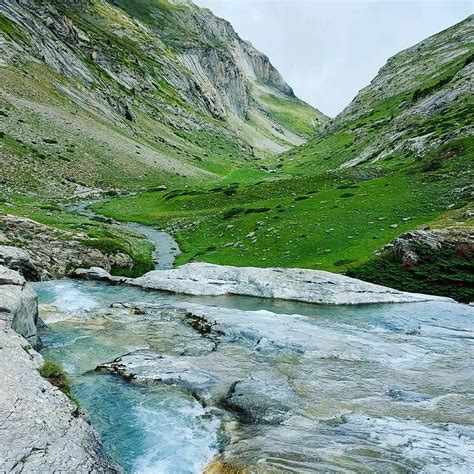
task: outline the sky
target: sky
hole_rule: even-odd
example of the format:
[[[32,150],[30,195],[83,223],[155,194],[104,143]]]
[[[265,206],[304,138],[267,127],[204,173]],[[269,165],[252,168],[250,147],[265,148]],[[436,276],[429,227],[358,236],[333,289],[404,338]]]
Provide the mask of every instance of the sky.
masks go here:
[[[255,47],[269,56],[271,61],[295,91],[296,95],[330,116],[334,116],[350,103],[360,89],[367,85],[390,56],[464,19],[474,12],[474,0],[418,0],[414,1],[404,0],[342,0],[194,0],[198,5],[209,8],[218,16],[230,21],[241,37],[252,42]]]

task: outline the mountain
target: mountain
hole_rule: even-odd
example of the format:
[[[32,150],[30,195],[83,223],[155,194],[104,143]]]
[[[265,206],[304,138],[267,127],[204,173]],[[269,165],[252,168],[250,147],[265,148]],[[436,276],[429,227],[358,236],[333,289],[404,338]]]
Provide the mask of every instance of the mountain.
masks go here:
[[[49,198],[61,198],[89,188],[129,190],[183,182],[196,183],[215,181],[222,176],[264,166],[267,158],[303,142],[328,120],[325,116],[297,98],[267,57],[237,35],[229,23],[187,1],[149,0],[77,0],[73,1],[7,0],[0,5],[1,60],[0,67],[2,79],[0,110],[2,117],[2,154],[6,157],[0,165],[5,193],[21,193]]]
[[[464,21],[390,58],[368,87],[362,90],[345,110],[305,144],[279,155],[274,161],[271,177],[259,182],[241,182],[228,187],[149,193],[98,204],[94,209],[116,218],[166,226],[174,232],[183,251],[180,262],[196,260],[222,264],[313,268],[347,273],[369,281],[386,284],[404,290],[448,295],[464,301],[474,301],[472,282],[474,249],[472,195],[474,153],[473,124],[473,16]]]
[[[317,172],[323,170],[352,169],[376,169],[393,170],[418,164],[430,156],[437,163],[432,166],[442,166],[442,160],[430,155],[430,151],[441,150],[442,146],[473,135],[473,105],[474,15],[461,22],[390,58],[369,85],[361,91],[349,105],[316,138],[300,148],[296,148],[289,153],[285,169],[297,172],[298,166],[302,166],[307,174],[307,165]]]
[[[0,112],[2,118],[1,209],[9,215],[0,219],[0,243],[16,242],[32,251],[37,264],[50,252],[55,252],[55,277],[79,265],[78,255],[86,255],[86,265],[102,262],[116,272],[137,275],[152,266],[150,246],[141,239],[111,225],[108,221],[79,216],[66,207],[70,198],[108,197],[92,207],[97,213],[117,219],[164,227],[174,234],[183,252],[177,263],[196,261],[245,266],[314,268],[344,273],[405,290],[449,295],[464,301],[474,300],[472,282],[474,250],[472,196],[474,146],[473,135],[473,16],[390,58],[370,84],[333,121],[298,99],[266,57],[238,36],[229,23],[186,0],[80,0],[72,1],[8,0],[0,4],[2,93]],[[75,240],[74,249],[59,244]],[[45,264],[41,270],[47,274],[51,265]],[[42,233],[40,245],[34,235]]]

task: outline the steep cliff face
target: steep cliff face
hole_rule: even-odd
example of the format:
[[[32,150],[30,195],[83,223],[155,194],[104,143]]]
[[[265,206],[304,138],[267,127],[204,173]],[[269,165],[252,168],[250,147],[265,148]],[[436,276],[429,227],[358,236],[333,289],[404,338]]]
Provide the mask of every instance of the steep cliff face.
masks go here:
[[[238,36],[229,23],[188,2],[104,0],[78,2],[25,0],[7,0],[0,5],[2,88],[0,107],[6,123],[2,131],[3,151],[8,159],[1,170],[10,188],[29,188],[46,195],[65,192],[79,185],[126,188],[159,184],[164,180],[179,182],[184,176],[190,181],[209,181],[240,167],[250,167],[249,163],[301,143],[328,120],[322,114],[298,100],[268,58]],[[278,102],[279,114],[266,96]]]

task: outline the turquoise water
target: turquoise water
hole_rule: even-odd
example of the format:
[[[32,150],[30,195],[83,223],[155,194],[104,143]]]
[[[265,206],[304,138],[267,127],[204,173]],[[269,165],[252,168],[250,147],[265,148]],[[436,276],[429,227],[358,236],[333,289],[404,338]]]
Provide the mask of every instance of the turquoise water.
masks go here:
[[[134,287],[112,286],[94,282],[76,282],[67,280],[36,283],[41,305],[41,315],[50,327],[41,334],[45,345],[44,356],[61,361],[74,380],[74,393],[88,411],[110,454],[131,473],[199,473],[223,449],[232,462],[245,466],[260,466],[263,472],[318,472],[322,471],[379,472],[468,472],[474,461],[474,373],[472,367],[474,332],[474,308],[458,304],[434,302],[407,304],[356,306],[321,306],[243,297],[195,297],[144,291]],[[262,377],[292,393],[297,400],[285,422],[278,424],[241,424],[229,431],[227,422],[233,417],[210,405],[206,409],[193,397],[176,387],[157,384],[139,385],[107,373],[94,371],[97,366],[137,349],[147,349],[159,354],[182,357],[185,353],[196,356],[196,363],[220,376]],[[251,311],[247,313],[216,311],[222,321],[230,325],[217,350],[209,353],[206,340],[166,309],[137,314],[126,308],[111,308],[111,303],[136,301],[169,305],[196,304]],[[268,337],[270,350],[252,351],[253,341],[263,333]]]
[[[101,435],[106,449],[128,472],[153,473],[198,473],[209,462],[219,449],[218,434],[220,421],[191,397],[171,387],[142,387],[128,383],[117,377],[94,370],[99,363],[111,360],[125,352],[145,343],[145,337],[140,335],[130,338],[127,322],[110,323],[100,322],[81,322],[79,317],[75,322],[54,322],[41,336],[46,347],[42,352],[44,357],[59,360],[70,375],[74,383],[73,392],[90,414],[93,424]],[[51,301],[51,288],[43,294],[40,290],[40,298],[47,295]],[[70,311],[77,314],[77,309]]]

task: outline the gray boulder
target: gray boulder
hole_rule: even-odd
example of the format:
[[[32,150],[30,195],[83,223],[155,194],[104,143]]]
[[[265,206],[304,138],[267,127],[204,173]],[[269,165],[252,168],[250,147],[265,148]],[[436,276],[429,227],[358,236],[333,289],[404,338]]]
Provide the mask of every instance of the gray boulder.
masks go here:
[[[28,252],[22,249],[16,247],[0,245],[0,264],[17,271],[29,281],[36,281],[41,280],[40,273],[32,261]]]
[[[70,275],[70,277],[84,280],[101,281],[105,281],[109,283],[116,284],[128,282],[129,279],[125,277],[117,277],[113,276],[107,271],[102,268],[98,267],[92,267],[88,269],[81,268],[74,270]]]
[[[299,301],[322,304],[349,304],[394,303],[436,300],[453,301],[448,298],[404,292],[355,279],[346,276],[323,271],[300,269],[237,267],[216,265],[204,263],[192,263],[170,270],[152,271],[136,279],[130,279],[128,283],[148,289],[163,290],[178,293],[215,296],[231,294]]]
[[[36,323],[38,319],[37,296],[33,289],[18,272],[0,265],[0,327],[12,329],[25,338],[32,346],[37,348],[41,346],[41,342],[37,333]]]

